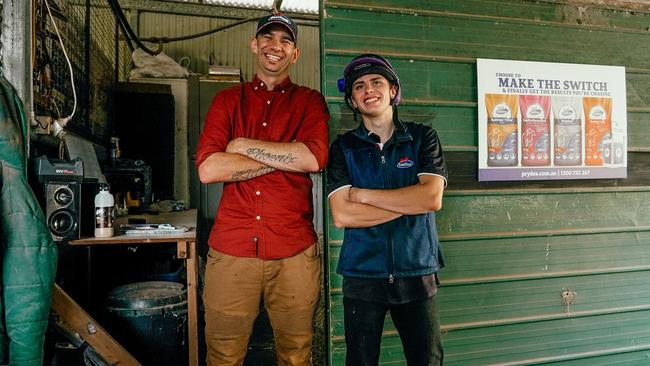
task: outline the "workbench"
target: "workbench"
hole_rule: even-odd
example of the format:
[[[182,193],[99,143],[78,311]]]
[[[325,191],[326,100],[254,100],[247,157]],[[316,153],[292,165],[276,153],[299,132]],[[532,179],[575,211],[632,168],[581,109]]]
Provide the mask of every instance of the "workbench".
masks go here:
[[[131,246],[136,245],[150,245],[176,243],[177,258],[184,259],[187,273],[188,337],[189,366],[198,366],[198,324],[197,301],[198,269],[196,242],[197,209],[154,215],[131,215],[117,218],[114,223],[116,235],[109,238],[86,238],[70,241],[70,246],[86,246],[125,245]],[[178,227],[186,227],[191,229],[183,233],[167,234],[150,234],[128,235],[118,233],[120,224],[125,224],[132,218],[145,219],[146,223],[169,224]]]

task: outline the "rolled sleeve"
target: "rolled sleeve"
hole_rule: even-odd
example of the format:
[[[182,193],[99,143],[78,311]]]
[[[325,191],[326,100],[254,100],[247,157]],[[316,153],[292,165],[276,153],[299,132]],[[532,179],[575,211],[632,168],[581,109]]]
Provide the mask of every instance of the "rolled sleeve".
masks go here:
[[[312,153],[316,159],[320,170],[324,169],[328,160],[328,121],[330,117],[324,98],[320,93],[313,91],[308,100],[299,132],[298,132],[296,140],[302,142]]]
[[[435,130],[427,126],[423,126],[422,140],[420,145],[419,156],[418,175],[434,175],[442,177],[445,183],[445,188],[447,185],[448,175],[445,161],[441,145]]]
[[[207,157],[217,152],[224,152],[232,135],[232,121],[230,117],[228,105],[228,90],[219,93],[214,97],[207,114],[204,127],[198,142],[196,156],[196,167],[200,166]]]
[[[347,165],[340,143],[337,138],[330,147],[329,158],[327,169],[327,185],[326,189],[328,197],[337,190],[347,186],[351,186],[351,182]]]

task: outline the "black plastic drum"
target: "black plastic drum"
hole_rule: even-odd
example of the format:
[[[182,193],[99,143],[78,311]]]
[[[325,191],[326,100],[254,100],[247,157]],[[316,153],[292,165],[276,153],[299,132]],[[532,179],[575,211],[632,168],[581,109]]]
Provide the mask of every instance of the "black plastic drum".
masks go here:
[[[106,326],[110,333],[144,366],[178,366],[187,365],[188,356],[187,337],[187,295],[184,286],[180,283],[161,281],[150,281],[130,284],[118,287],[112,290],[107,298],[105,307],[111,320]]]

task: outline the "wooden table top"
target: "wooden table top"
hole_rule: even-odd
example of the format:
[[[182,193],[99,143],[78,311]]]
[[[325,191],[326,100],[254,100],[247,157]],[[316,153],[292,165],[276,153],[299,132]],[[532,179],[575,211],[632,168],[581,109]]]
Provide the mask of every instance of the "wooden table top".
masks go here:
[[[165,213],[157,215],[146,214],[130,215],[116,218],[114,225],[116,232],[115,236],[107,238],[98,238],[92,237],[75,240],[69,242],[70,245],[89,245],[112,244],[135,244],[158,243],[165,243],[181,241],[196,241],[197,210],[193,209],[184,211]],[[190,230],[181,233],[161,234],[153,234],[147,233],[139,235],[126,235],[122,233],[119,228],[121,224],[126,224],[131,218],[144,219],[146,224],[169,224],[178,227],[185,227]]]

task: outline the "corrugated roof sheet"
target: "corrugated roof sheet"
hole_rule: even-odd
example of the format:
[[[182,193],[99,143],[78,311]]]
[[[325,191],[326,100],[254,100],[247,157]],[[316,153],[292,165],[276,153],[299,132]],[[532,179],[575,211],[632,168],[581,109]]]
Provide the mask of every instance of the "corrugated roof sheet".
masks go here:
[[[283,0],[280,10],[287,12],[317,14],[319,9],[318,0]],[[220,5],[241,7],[252,8],[271,9],[273,5],[273,0],[204,0],[205,3]]]

